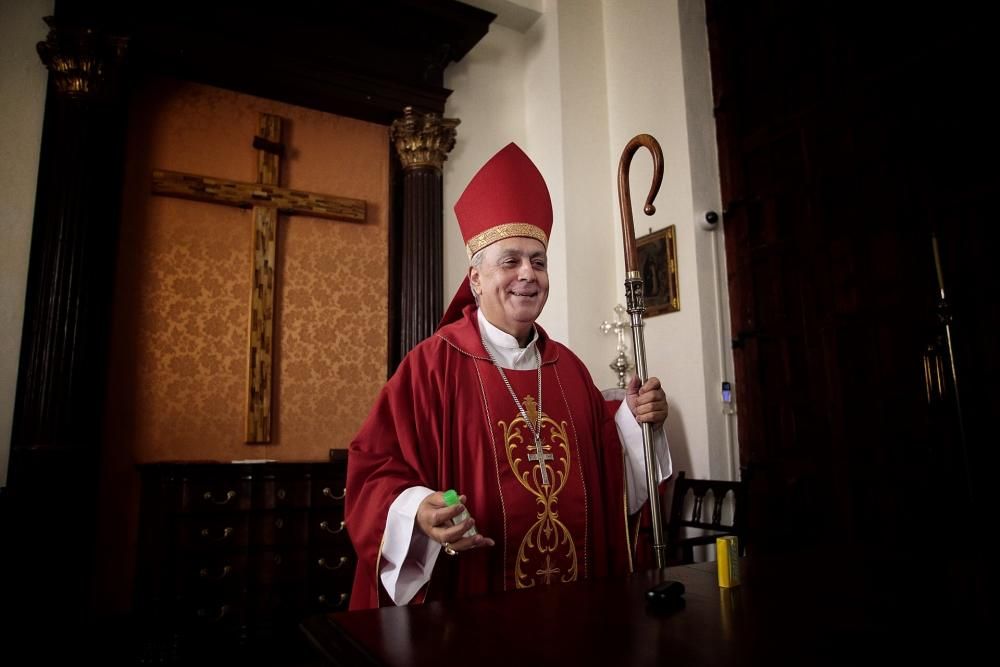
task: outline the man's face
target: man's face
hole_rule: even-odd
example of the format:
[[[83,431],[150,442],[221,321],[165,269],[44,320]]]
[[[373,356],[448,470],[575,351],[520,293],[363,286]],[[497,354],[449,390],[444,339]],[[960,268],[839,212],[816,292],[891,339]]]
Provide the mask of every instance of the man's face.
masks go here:
[[[512,237],[492,244],[485,249],[481,265],[470,269],[470,281],[480,298],[480,308],[491,323],[521,340],[530,330],[532,325],[540,314],[547,299],[548,289],[547,258],[545,248],[539,240],[523,237]]]

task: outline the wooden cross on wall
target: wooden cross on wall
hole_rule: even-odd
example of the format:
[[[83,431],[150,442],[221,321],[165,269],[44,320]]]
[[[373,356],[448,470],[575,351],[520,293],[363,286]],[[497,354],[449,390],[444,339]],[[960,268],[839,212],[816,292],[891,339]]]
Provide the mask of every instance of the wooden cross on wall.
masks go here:
[[[274,307],[276,231],[278,214],[299,214],[362,224],[366,218],[366,201],[305,192],[279,187],[280,163],[284,150],[281,140],[281,117],[261,113],[258,132],[253,141],[253,147],[257,149],[257,183],[247,183],[154,169],[152,190],[155,194],[252,209],[253,219],[252,248],[253,266],[250,298],[247,402],[245,439],[247,443],[266,443],[271,441],[271,397],[273,314]]]

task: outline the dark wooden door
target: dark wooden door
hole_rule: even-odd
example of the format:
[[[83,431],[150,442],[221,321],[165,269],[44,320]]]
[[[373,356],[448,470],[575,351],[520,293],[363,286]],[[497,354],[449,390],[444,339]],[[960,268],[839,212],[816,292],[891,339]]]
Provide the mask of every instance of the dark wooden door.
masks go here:
[[[972,437],[987,433],[990,384],[999,367],[994,341],[999,325],[993,256],[998,241],[990,209],[996,190],[996,122],[981,104],[982,87],[991,77],[986,64],[985,18],[965,9],[895,11],[878,3],[803,3],[792,0],[708,0],[707,7],[722,179],[742,469],[750,491],[750,539],[764,549],[811,541],[885,545],[930,537],[944,521],[963,521],[977,514],[975,483],[991,465],[996,436]],[[951,311],[965,438],[960,425],[938,302],[939,292],[931,240],[937,234]],[[944,384],[926,387],[924,359],[936,369],[936,354],[942,361]]]

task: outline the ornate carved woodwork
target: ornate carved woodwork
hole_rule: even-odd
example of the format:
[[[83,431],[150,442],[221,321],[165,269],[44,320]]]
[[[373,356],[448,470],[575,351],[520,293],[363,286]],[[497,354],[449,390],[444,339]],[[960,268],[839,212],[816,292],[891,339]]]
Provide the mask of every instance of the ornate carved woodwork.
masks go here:
[[[17,450],[74,448],[93,433],[80,434],[79,425],[99,421],[101,397],[92,390],[103,374],[107,316],[116,247],[122,153],[124,134],[123,109],[118,92],[101,74],[117,69],[121,63],[102,60],[98,72],[90,72],[86,82],[68,82],[63,71],[53,76],[53,93],[47,101],[29,269],[22,350],[15,419],[14,445]],[[57,36],[64,29],[59,22],[49,21],[53,27],[44,51],[50,63],[81,62],[81,51],[102,40],[89,31],[90,43]],[[115,58],[124,57],[124,42],[119,40]],[[76,27],[66,28],[75,37],[83,31]]]
[[[65,21],[49,20],[50,34],[38,49],[51,74],[40,158],[8,476],[10,522],[5,524],[5,543],[24,546],[7,554],[9,608],[18,611],[18,618],[30,619],[51,608],[52,600],[69,600],[73,606],[89,603],[94,556],[101,423],[107,362],[108,324],[116,253],[125,122],[118,77],[126,52],[126,40]],[[31,627],[23,634],[15,623],[10,633],[29,642]],[[71,560],[66,545],[74,545]]]
[[[401,301],[400,335],[397,362],[418,343],[432,333],[442,313],[443,216],[441,171],[443,163],[454,146],[458,119],[443,118],[437,113],[420,114],[407,106],[403,116],[391,125],[391,138],[403,168],[402,243],[402,263],[400,279]]]
[[[90,0],[59,4],[56,15],[73,18],[80,25],[114,25],[117,34],[127,35],[133,43],[131,63],[136,73],[150,72],[203,83],[387,125],[397,118],[406,106],[441,114],[450,91],[443,87],[443,71],[450,63],[459,61],[487,32],[494,14],[451,0],[347,0],[336,2],[289,0],[279,7],[233,0],[198,2],[179,0],[167,6],[112,0]]]
[[[456,129],[461,120],[452,118],[442,118],[440,114],[432,113],[421,114],[414,111],[413,107],[406,106],[403,117],[394,121],[391,127],[391,137],[404,170],[433,169],[440,172],[448,154],[455,147]]]
[[[50,29],[45,42],[38,43],[37,48],[40,58],[50,72],[53,85],[59,96],[91,101],[106,100],[112,101],[117,97],[121,71],[128,45],[128,39],[68,21],[55,16],[43,18]]]

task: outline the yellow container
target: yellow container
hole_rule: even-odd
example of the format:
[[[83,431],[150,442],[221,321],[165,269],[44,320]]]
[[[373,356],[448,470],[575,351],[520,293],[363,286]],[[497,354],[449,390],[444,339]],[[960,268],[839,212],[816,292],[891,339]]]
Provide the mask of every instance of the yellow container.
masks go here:
[[[740,585],[739,567],[738,540],[737,536],[726,536],[717,538],[716,542],[717,562],[719,586],[726,589]]]

